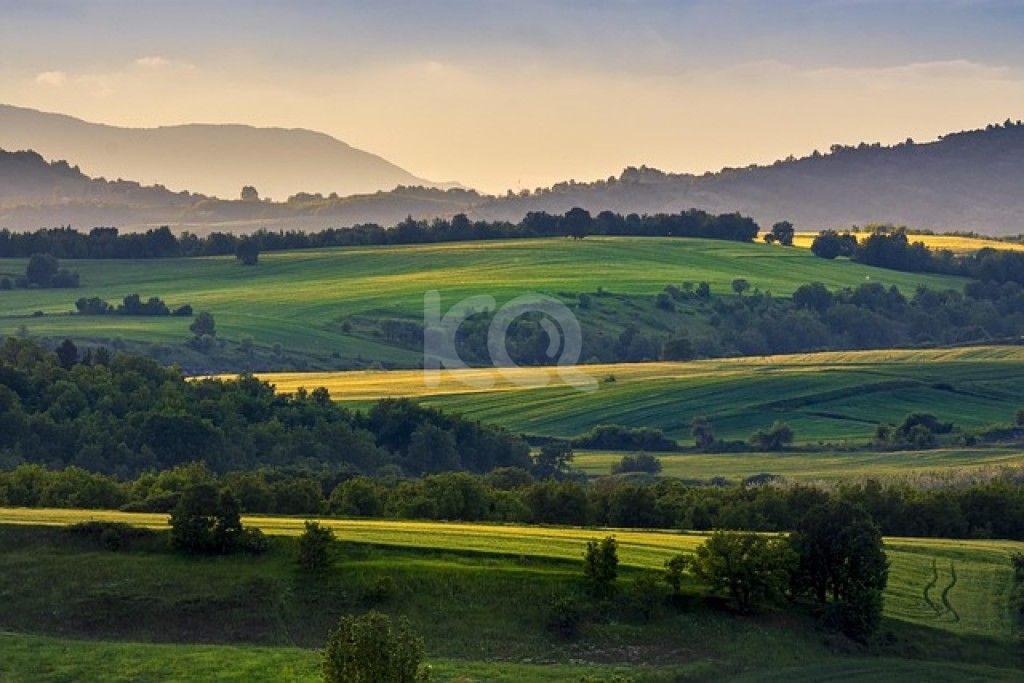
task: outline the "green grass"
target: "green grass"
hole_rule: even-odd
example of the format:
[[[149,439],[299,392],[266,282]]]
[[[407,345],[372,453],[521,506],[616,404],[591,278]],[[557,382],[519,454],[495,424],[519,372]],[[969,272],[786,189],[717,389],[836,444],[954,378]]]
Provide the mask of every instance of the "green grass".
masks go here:
[[[828,636],[797,610],[741,617],[699,600],[703,587],[687,582],[686,589],[696,600],[680,611],[664,606],[650,623],[640,620],[623,601],[605,621],[592,622],[579,642],[553,640],[542,626],[551,597],[580,589],[579,559],[584,539],[609,533],[603,530],[329,519],[341,539],[334,568],[312,581],[294,567],[294,536],[303,520],[288,518],[249,518],[271,534],[271,550],[260,557],[187,558],[168,552],[165,533],[139,541],[130,550],[109,553],[56,527],[34,526],[102,516],[151,525],[163,523],[160,515],[3,509],[0,518],[0,681],[252,680],[316,680],[318,647],[339,615],[373,608],[408,617],[425,639],[431,664],[440,681],[559,681],[626,673],[639,681],[698,680],[791,676],[799,680],[821,680],[845,671],[849,680],[899,679],[949,680],[950,671],[964,678],[1012,679],[1012,668],[1021,666],[1007,597],[1012,583],[1007,554],[1024,546],[1012,542],[887,539],[893,572],[886,598],[886,643],[864,651]],[[699,535],[613,530],[622,543],[621,582],[660,567],[663,559],[702,541]],[[398,593],[383,602],[366,596],[385,575],[396,582]]]
[[[578,368],[600,382],[596,391],[584,392],[567,385],[549,368],[506,369],[513,379],[534,383],[524,387],[492,370],[447,371],[439,386],[427,386],[421,371],[317,373],[266,373],[261,376],[286,393],[300,387],[326,386],[335,399],[360,405],[379,397],[406,396],[527,434],[566,437],[577,436],[602,423],[660,428],[673,438],[689,441],[691,421],[697,416],[709,416],[718,438],[745,439],[754,431],[780,419],[795,429],[797,443],[854,441],[860,444],[873,436],[879,423],[901,421],[910,411],[930,412],[966,431],[1013,421],[1016,410],[1024,404],[1024,346],[997,346],[955,349],[856,351],[712,360],[683,363],[650,363],[582,366]],[[493,376],[495,384],[488,390],[463,381],[465,377]]]
[[[717,293],[728,293],[731,280],[743,276],[754,286],[784,296],[806,282],[820,281],[832,287],[853,286],[869,280],[896,285],[909,294],[917,285],[960,288],[961,279],[904,273],[815,258],[809,251],[711,240],[651,238],[593,238],[580,241],[546,239],[280,252],[262,255],[258,268],[242,267],[232,258],[167,259],[140,261],[75,261],[66,265],[80,272],[83,285],[79,290],[23,290],[0,292],[0,335],[13,333],[24,324],[33,335],[98,340],[116,338],[162,344],[178,344],[190,336],[187,319],[159,319],[69,316],[76,298],[98,296],[114,302],[131,293],[162,298],[171,305],[189,304],[215,314],[221,336],[236,342],[248,334],[263,348],[280,342],[288,352],[323,354],[336,352],[346,359],[359,358],[416,367],[420,354],[343,332],[342,323],[351,317],[383,311],[422,318],[424,292],[440,290],[444,310],[468,295],[492,295],[501,303],[524,293],[594,292],[600,287],[615,293],[653,295],[669,284],[706,280]],[[0,274],[17,274],[24,270],[25,260],[2,259]],[[47,314],[42,317],[31,317],[36,310]]]
[[[887,614],[895,619],[954,633],[1009,638],[1015,628],[1006,604],[1013,578],[1008,559],[1010,552],[1024,548],[1024,544],[1007,541],[888,538],[885,545],[892,561],[892,577],[887,594]],[[649,530],[600,530],[584,528],[382,520],[326,520],[322,522],[334,528],[339,538],[363,545],[516,558],[534,558],[552,561],[575,561],[581,557],[587,540],[611,533],[618,539],[622,564],[635,569],[660,569],[666,559],[679,552],[690,552],[705,540],[704,534]],[[31,525],[62,525],[90,519],[117,521],[158,529],[166,528],[167,515],[102,511],[0,508],[0,524]],[[302,531],[302,518],[250,516],[243,520],[275,536],[294,536]],[[941,605],[940,592],[953,583],[947,596],[955,608],[936,612],[931,602]],[[934,597],[923,592],[933,577],[933,560],[941,575]],[[952,562],[958,579],[953,582],[949,567]],[[80,574],[67,580],[81,580]]]
[[[739,481],[754,475],[766,473],[781,475],[789,479],[813,481],[832,481],[878,477],[911,477],[919,475],[939,475],[948,470],[969,471],[989,468],[1018,467],[1024,465],[1024,455],[1019,448],[995,447],[991,448],[947,448],[934,450],[889,452],[885,451],[800,451],[780,453],[742,453],[720,454],[685,453],[653,453],[662,464],[662,476],[693,480],[708,480],[718,477]],[[612,466],[622,459],[624,452],[576,450],[573,466],[592,476],[609,475]]]

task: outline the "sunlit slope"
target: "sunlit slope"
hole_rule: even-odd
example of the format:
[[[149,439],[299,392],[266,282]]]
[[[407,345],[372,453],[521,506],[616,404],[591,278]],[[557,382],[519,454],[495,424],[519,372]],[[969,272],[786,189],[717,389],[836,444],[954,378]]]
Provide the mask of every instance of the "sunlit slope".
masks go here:
[[[439,386],[428,385],[422,371],[331,373],[283,373],[262,375],[287,393],[301,387],[327,386],[335,400],[360,402],[382,397],[408,396],[527,433],[571,437],[600,424],[656,427],[677,438],[687,438],[694,416],[709,416],[719,437],[746,438],[755,429],[780,419],[794,427],[798,441],[861,439],[871,436],[880,422],[897,422],[911,411],[927,411],[964,428],[977,428],[996,422],[1009,422],[1018,408],[1024,406],[1024,347],[1003,346],[953,349],[840,352],[673,363],[652,363],[582,366],[578,368],[598,380],[597,390],[586,392],[560,382],[556,370],[543,368],[443,372]],[[494,381],[492,388],[481,388],[479,382],[490,377]]]
[[[299,251],[262,254],[257,268],[243,267],[230,258],[161,259],[142,261],[68,261],[64,265],[80,272],[82,287],[76,290],[20,290],[0,292],[0,334],[11,334],[24,324],[35,335],[179,343],[190,336],[187,319],[66,316],[79,297],[98,296],[114,302],[131,293],[160,297],[172,305],[186,304],[215,314],[220,336],[235,342],[250,335],[260,347],[280,343],[288,350],[338,354],[417,366],[418,354],[347,334],[342,325],[352,316],[384,311],[422,317],[424,292],[440,290],[444,310],[468,295],[491,295],[500,303],[529,292],[558,293],[594,292],[600,287],[614,293],[655,294],[668,284],[708,281],[716,292],[728,293],[732,279],[743,277],[756,287],[784,296],[806,282],[820,281],[834,288],[873,281],[896,285],[909,294],[919,283],[941,288],[962,286],[961,279],[890,271],[847,262],[826,262],[803,250],[712,240],[656,238],[589,238],[584,240],[544,239]],[[0,274],[15,275],[24,271],[24,259],[2,259]]]
[[[921,241],[930,248],[948,250],[958,253],[967,253],[977,251],[984,248],[1018,251],[1024,251],[1024,243],[982,238],[951,235],[922,235],[912,234],[907,237],[913,242]],[[799,232],[794,239],[794,246],[805,248],[809,248],[818,233],[812,232]],[[865,232],[855,232],[860,241],[869,234]]]
[[[886,594],[886,613],[893,618],[963,634],[1010,638],[1015,627],[1008,603],[1013,581],[1008,554],[1024,548],[1024,543],[1003,541],[890,538],[885,543],[892,564],[889,584]],[[610,532],[617,537],[622,564],[659,570],[666,559],[679,552],[690,552],[705,540],[705,535],[670,531],[600,530],[563,527],[399,521],[395,520],[322,520],[345,541],[395,546],[578,560],[582,555],[587,540]],[[115,520],[153,528],[166,527],[167,515],[97,511],[0,508],[0,524],[67,524],[90,519]],[[271,534],[296,535],[302,532],[303,519],[252,515],[242,520]]]

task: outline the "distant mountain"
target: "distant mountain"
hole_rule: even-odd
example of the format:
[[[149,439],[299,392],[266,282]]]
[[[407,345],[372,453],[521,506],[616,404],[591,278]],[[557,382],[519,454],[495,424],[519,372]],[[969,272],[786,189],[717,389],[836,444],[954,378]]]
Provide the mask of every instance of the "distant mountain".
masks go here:
[[[580,205],[595,214],[605,209],[624,214],[670,212],[696,208],[718,213],[739,211],[766,226],[785,218],[805,230],[883,222],[937,230],[968,230],[995,235],[1024,233],[1024,124],[1009,123],[980,130],[952,134],[926,144],[835,146],[829,153],[700,175],[667,173],[649,168],[628,168],[618,177],[591,183],[564,182],[533,193],[495,197],[464,189],[411,186],[339,197],[296,191],[288,202],[224,200],[130,182],[95,179],[64,162],[48,163],[36,153],[0,153],[0,226],[23,230],[66,223],[84,228],[113,224],[125,230],[163,224],[194,231],[292,228],[317,229],[370,221],[389,226],[410,215],[419,218],[447,217],[462,212],[476,219],[519,221],[529,211],[563,212]]]
[[[765,225],[788,219],[804,230],[887,222],[940,230],[971,230],[992,234],[1024,233],[1024,124],[1010,123],[985,129],[946,135],[937,141],[918,145],[910,141],[889,147],[863,144],[855,147],[833,146],[832,152],[756,166],[699,175],[666,173],[650,168],[628,168],[617,178],[591,183],[562,183],[528,196],[495,200],[475,208],[486,217],[512,219],[534,210],[561,212],[578,205],[594,212],[606,209],[621,213],[673,212],[694,207],[715,212],[739,211]]]
[[[216,125],[194,124],[147,129],[123,128],[86,122],[73,117],[0,104],[0,148],[11,150],[35,150],[49,160],[71,159],[89,175],[110,178],[129,178],[148,184],[160,184],[178,190],[190,190],[229,199],[238,197],[243,185],[254,185],[261,194],[282,200],[298,192],[336,193],[343,196],[392,189],[400,185],[435,186],[378,156],[360,150],[325,134],[301,129],[261,128],[242,125]]]

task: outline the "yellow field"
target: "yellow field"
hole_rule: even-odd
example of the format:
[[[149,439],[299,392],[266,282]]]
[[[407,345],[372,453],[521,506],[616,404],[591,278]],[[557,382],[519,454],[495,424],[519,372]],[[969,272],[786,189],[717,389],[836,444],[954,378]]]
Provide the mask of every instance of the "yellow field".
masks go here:
[[[930,248],[948,250],[958,253],[967,253],[977,251],[983,248],[989,248],[1016,251],[1024,251],[1024,243],[1010,242],[998,240],[947,235],[908,235],[911,242],[920,241]],[[818,232],[798,232],[794,239],[794,246],[805,248],[809,248]],[[869,232],[857,232],[856,234],[859,240],[863,239]]]
[[[1024,361],[1024,346],[916,350],[892,349],[869,351],[844,351],[677,362],[578,365],[578,370],[600,382],[611,376],[618,382],[624,380],[665,380],[738,377],[768,373],[817,373],[827,369],[855,369],[859,366],[898,365],[914,365],[920,363],[951,363],[976,361],[1018,363]],[[430,381],[423,370],[259,373],[258,377],[273,384],[280,393],[291,393],[300,388],[326,387],[336,400],[367,401],[385,398],[441,396],[532,389],[566,384],[555,367],[514,367],[501,369],[481,368],[441,371],[436,381]]]

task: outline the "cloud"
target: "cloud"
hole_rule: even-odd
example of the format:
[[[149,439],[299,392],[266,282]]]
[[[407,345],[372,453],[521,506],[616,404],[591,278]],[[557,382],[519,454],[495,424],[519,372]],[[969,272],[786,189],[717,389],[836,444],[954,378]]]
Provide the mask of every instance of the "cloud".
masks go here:
[[[161,56],[155,55],[141,57],[135,60],[135,65],[146,68],[155,69],[166,67],[171,64],[171,60]]]
[[[67,72],[57,70],[38,73],[34,81],[38,84],[55,87],[63,86],[67,82],[68,78]]]

